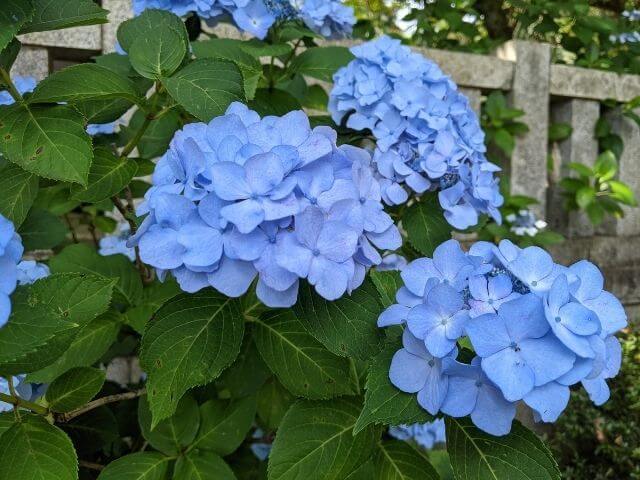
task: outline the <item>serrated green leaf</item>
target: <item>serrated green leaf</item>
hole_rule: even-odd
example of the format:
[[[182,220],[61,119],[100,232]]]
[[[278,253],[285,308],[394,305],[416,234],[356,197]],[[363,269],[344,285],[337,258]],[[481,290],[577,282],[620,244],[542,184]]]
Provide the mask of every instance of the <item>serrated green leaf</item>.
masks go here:
[[[65,68],[52,74],[38,84],[28,101],[32,103],[48,103],[67,102],[72,103],[85,100],[96,100],[125,99],[133,103],[139,102],[140,98],[135,84],[128,78],[100,65],[89,63],[84,63]]]
[[[295,402],[295,397],[289,393],[289,391],[282,386],[275,376],[270,378],[262,387],[258,393],[257,400],[257,414],[266,427],[271,429],[276,430],[285,414],[290,407]]]
[[[516,421],[512,425],[511,433],[501,437],[492,436],[477,429],[468,418],[458,418],[446,417],[446,425],[447,447],[456,479],[468,480],[557,480],[561,478],[558,467],[549,450],[537,436]]]
[[[207,452],[190,452],[185,455],[180,457],[176,464],[173,476],[173,480],[235,480],[236,478],[230,467],[217,455]]]
[[[440,480],[439,476],[429,461],[412,446],[407,443],[396,440],[389,440],[378,443],[378,450],[375,461],[376,476],[375,480]]]
[[[248,53],[256,57],[277,56],[288,55],[293,51],[293,47],[287,43],[272,44],[261,41],[257,39],[251,39],[247,41],[237,41],[240,47]]]
[[[0,331],[0,371],[7,374],[28,373],[41,369],[50,364],[67,349],[78,331],[108,308],[114,284],[112,280],[85,274],[56,274],[40,280],[31,286],[19,288],[12,296],[12,312],[8,322]],[[61,342],[56,342],[57,337]]]
[[[256,411],[256,399],[253,395],[233,402],[227,402],[215,399],[206,402],[200,406],[201,426],[197,436],[191,447],[193,449],[210,451],[222,456],[228,455],[236,450],[244,440],[253,423]]]
[[[269,459],[269,480],[295,480],[303,478],[307,480],[342,480],[367,461],[373,452],[375,439],[373,428],[369,428],[355,435],[353,431],[359,408],[358,402],[353,399],[338,398],[328,402],[301,401],[293,405],[284,418],[279,428]]]
[[[241,398],[246,396],[255,394],[270,376],[271,372],[260,356],[253,340],[253,336],[251,332],[246,332],[240,352],[234,363],[222,373],[217,382],[220,390],[223,390],[233,398]]]
[[[41,249],[47,249],[55,247],[64,241],[68,231],[67,227],[54,215],[44,210],[33,208],[28,214],[18,231],[21,236],[25,250],[27,251]]]
[[[389,370],[392,357],[400,346],[390,341],[385,347],[371,362],[367,376],[366,389],[364,405],[355,425],[354,431],[358,432],[371,424],[397,425],[402,424],[425,423],[433,419],[418,403],[415,395],[404,393],[391,384],[389,377]]]
[[[122,117],[133,105],[130,101],[122,99],[116,98],[115,99],[78,101],[74,102],[74,106],[85,118],[88,124],[105,124],[114,122]]]
[[[451,238],[451,228],[444,216],[436,195],[423,195],[420,202],[416,202],[407,209],[403,218],[402,224],[407,232],[408,239],[412,246],[425,256],[431,257],[436,247],[445,241]]]
[[[14,164],[7,164],[4,168],[0,169],[0,213],[13,222],[16,227],[20,226],[26,217],[37,195],[39,182],[38,177],[34,174],[26,171]]]
[[[228,298],[210,289],[191,295],[182,295],[170,301],[155,315],[155,319],[147,328],[143,337],[140,359],[142,367],[149,375],[147,385],[148,396],[153,418],[153,425],[173,414],[181,397],[190,388],[208,383],[218,377],[223,370],[232,363],[239,353],[244,331],[244,324],[238,300]]]
[[[404,284],[399,271],[380,271],[372,269],[369,274],[371,279],[377,290],[380,296],[380,300],[383,307],[386,308],[396,303],[396,293]]]
[[[15,413],[12,411],[7,411],[0,413],[0,438],[3,433],[13,426],[17,419]]]
[[[169,29],[179,33],[184,44],[187,45],[189,41],[188,33],[180,17],[168,11],[157,9],[147,9],[139,15],[132,19],[125,21],[118,27],[117,38],[120,45],[124,50],[128,52],[133,44],[139,39],[145,36],[149,36],[159,29]]]
[[[262,358],[284,386],[294,395],[314,399],[325,399],[347,394],[354,394],[357,388],[350,373],[350,365],[348,359],[336,356],[327,350],[308,333],[290,309],[266,312],[255,321],[255,341]]]
[[[172,97],[190,113],[200,120],[207,122],[213,118],[223,114],[231,103],[235,101],[244,101],[243,77],[239,68],[232,62],[208,58],[204,58],[195,61],[183,68],[170,78],[163,79],[163,83]]]
[[[23,416],[22,420],[4,432],[0,438],[0,478],[20,480],[34,479],[43,480],[78,480],[78,460],[71,441],[63,431],[47,422],[44,418],[33,416]]]
[[[77,183],[86,186],[89,170],[93,157],[91,137],[85,132],[85,118],[69,105],[43,106],[28,106],[17,103],[12,105],[0,107],[0,151],[11,161],[26,170],[46,178]]]
[[[62,29],[79,26],[107,23],[107,15],[108,11],[101,8],[92,0],[66,0],[63,2],[56,0],[32,0],[34,7],[35,13],[28,23],[26,23],[20,31],[21,34],[33,32],[37,32]]]
[[[89,174],[87,188],[85,189],[78,185],[74,185],[71,189],[71,195],[72,199],[84,202],[95,203],[108,199],[120,192],[127,185],[131,182],[137,171],[137,164],[133,161],[127,158],[118,158],[105,148],[98,148],[94,151],[95,155]]]
[[[105,375],[104,371],[98,369],[87,367],[78,367],[70,370],[65,373],[52,382],[49,386],[46,393],[46,399],[51,410],[55,412],[68,412],[77,408],[88,402],[100,391],[105,380]]]
[[[197,403],[191,394],[187,394],[180,400],[176,413],[172,416],[160,422],[152,429],[151,424],[152,418],[146,396],[140,398],[138,405],[138,419],[141,430],[144,437],[152,447],[168,455],[175,455],[182,451],[185,447],[192,443],[198,432],[200,425],[200,415]]]
[[[125,322],[142,335],[148,322],[156,311],[161,308],[163,304],[182,293],[182,291],[176,281],[166,280],[164,283],[156,282],[144,288],[142,301],[136,306],[130,309],[125,312]]]
[[[330,82],[334,74],[340,68],[347,65],[354,57],[347,47],[330,46],[328,47],[318,47],[308,49],[294,59],[290,66],[291,71],[322,80]]]
[[[298,300],[293,310],[301,324],[319,341],[334,354],[345,357],[366,360],[379,351],[382,335],[381,331],[377,326],[377,320],[382,308],[378,300],[378,293],[374,285],[368,280],[363,285],[349,295],[334,301],[328,301],[316,293],[311,285],[304,281],[300,286]]]
[[[0,9],[0,51],[4,49],[12,40],[24,23],[28,22],[32,17],[35,10],[31,0],[4,0],[2,7]]]
[[[254,110],[262,116],[272,115],[281,116],[293,110],[300,110],[302,107],[296,98],[289,93],[276,88],[277,89],[258,89],[253,99],[249,103],[249,107]]]
[[[105,469],[98,475],[98,480],[165,480],[171,460],[171,458],[155,452],[140,452],[127,455],[116,460],[107,465]]]
[[[67,350],[51,364],[40,370],[29,375],[28,381],[34,383],[50,383],[58,376],[75,367],[83,367],[92,365],[106,352],[116,339],[122,319],[120,314],[114,310],[110,310],[93,320],[81,329]]]

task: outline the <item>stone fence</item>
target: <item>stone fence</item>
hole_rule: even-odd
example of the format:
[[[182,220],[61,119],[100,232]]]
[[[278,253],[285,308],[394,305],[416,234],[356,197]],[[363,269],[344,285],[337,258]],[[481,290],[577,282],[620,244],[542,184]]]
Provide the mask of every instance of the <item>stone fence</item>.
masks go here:
[[[587,257],[601,266],[607,278],[607,287],[620,296],[628,307],[631,319],[636,319],[640,313],[640,209],[625,209],[625,218],[606,221],[595,230],[583,214],[564,212],[558,181],[569,173],[568,164],[574,161],[593,165],[598,153],[598,145],[594,135],[595,125],[601,114],[601,102],[605,100],[624,102],[640,95],[640,76],[618,74],[551,63],[551,46],[546,44],[523,41],[513,41],[504,45],[493,55],[481,55],[422,48],[423,53],[442,67],[469,97],[474,108],[479,112],[483,96],[494,89],[508,93],[511,105],[524,111],[523,121],[529,126],[529,132],[517,139],[511,162],[507,168],[513,193],[533,197],[539,202],[537,213],[546,219],[554,229],[568,237],[564,244],[553,248],[555,257],[564,263]],[[88,61],[93,55],[114,50],[117,25],[131,15],[130,0],[102,0],[102,6],[110,11],[110,24],[84,27],[54,32],[35,33],[22,36],[23,48],[13,69],[13,74],[30,75],[42,79],[50,72],[78,62]],[[640,197],[640,129],[633,121],[618,114],[610,114],[613,130],[624,139],[624,148],[619,167],[619,175]],[[569,123],[574,130],[570,138],[551,146],[548,141],[548,127],[551,122]],[[550,155],[552,168],[548,168]]]

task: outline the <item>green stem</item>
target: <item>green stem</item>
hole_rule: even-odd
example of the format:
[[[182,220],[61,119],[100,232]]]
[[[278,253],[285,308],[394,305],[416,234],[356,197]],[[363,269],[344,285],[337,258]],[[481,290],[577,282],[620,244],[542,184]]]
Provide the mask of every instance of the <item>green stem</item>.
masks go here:
[[[24,408],[29,410],[37,414],[44,415],[48,415],[49,412],[47,408],[32,402],[23,399],[17,396],[0,393],[0,401],[7,403],[19,408]]]
[[[123,149],[121,153],[121,157],[126,157],[134,150],[141,139],[150,125],[150,124],[153,119],[153,115],[149,113],[145,118],[143,123]]]
[[[0,68],[0,77],[5,85],[6,85],[9,93],[16,102],[23,102],[23,97],[18,91],[13,83],[9,74],[5,69]]]

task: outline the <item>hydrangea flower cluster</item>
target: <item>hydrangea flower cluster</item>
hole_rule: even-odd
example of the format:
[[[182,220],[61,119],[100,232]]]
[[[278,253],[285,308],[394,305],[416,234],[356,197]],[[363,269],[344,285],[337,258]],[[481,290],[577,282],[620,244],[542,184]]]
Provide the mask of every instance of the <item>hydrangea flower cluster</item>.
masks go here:
[[[128,245],[138,245],[142,261],[156,268],[161,278],[171,271],[185,292],[194,292],[209,285],[228,296],[237,297],[246,292],[257,275],[257,295],[267,306],[288,307],[296,302],[299,280],[306,278],[325,299],[334,300],[358,287],[363,281],[367,269],[383,261],[378,250],[394,250],[401,245],[400,233],[381,203],[380,187],[371,170],[371,156],[367,151],[347,145],[336,147],[337,133],[327,126],[311,129],[307,115],[299,110],[281,117],[269,116],[263,118],[237,101],[229,107],[225,115],[213,119],[209,124],[199,123],[189,124],[176,134],[167,153],[159,160],[152,178],[153,186],[138,209],[138,215],[149,214]]]
[[[477,224],[479,214],[487,213],[500,223],[501,216],[498,208],[504,203],[494,173],[500,169],[487,160],[485,154],[484,135],[475,112],[470,108],[467,98],[459,92],[451,79],[443,73],[437,65],[394,39],[383,36],[350,49],[356,58],[334,75],[334,87],[330,96],[329,109],[335,122],[356,130],[370,130],[376,139],[374,162],[383,187],[383,198],[387,204],[402,204],[408,200],[407,188],[419,194],[429,191],[438,191],[440,203],[450,224],[461,230]]]
[[[636,9],[632,10],[626,10],[622,12],[622,16],[626,18],[630,21],[635,22],[637,21],[640,22],[640,9]]]
[[[476,242],[466,254],[455,240],[449,240],[436,248],[433,258],[420,258],[411,263],[400,272],[405,285],[397,291],[396,303],[381,313],[378,325],[404,324],[403,347],[394,355],[390,369],[390,380],[401,391],[416,393],[419,404],[431,414],[439,412],[456,417],[469,415],[476,426],[493,435],[509,433],[517,402],[522,401],[532,409],[536,421],[554,422],[567,406],[570,394],[569,387],[580,382],[596,405],[604,403],[610,395],[606,380],[616,375],[621,364],[621,346],[614,334],[627,325],[626,315],[620,302],[603,288],[603,276],[597,267],[588,261],[580,261],[568,267],[554,263],[550,255],[539,247],[520,248],[505,239],[498,246],[485,242]],[[458,340],[467,336],[476,355],[469,364],[458,361]]]
[[[547,222],[536,217],[533,211],[526,209],[521,209],[516,213],[512,213],[506,216],[505,220],[510,226],[510,231],[519,236],[526,236],[535,237],[539,232],[547,227]]]
[[[265,39],[270,27],[278,20],[301,19],[313,31],[328,38],[342,38],[351,35],[352,28],[356,21],[352,8],[343,5],[341,0],[133,0],[134,13],[138,16],[143,10],[151,8],[167,10],[172,12],[179,16],[183,16],[191,12],[195,12],[202,18],[213,24],[226,17],[230,17],[239,29],[247,32],[260,39]]]
[[[11,313],[11,302],[10,297],[17,285],[26,285],[31,284],[41,278],[48,276],[50,272],[47,266],[34,261],[29,260],[21,261],[24,250],[21,237],[18,235],[12,222],[0,214],[0,328],[6,324]]]
[[[414,441],[425,449],[432,449],[436,444],[445,443],[446,439],[445,424],[444,419],[440,418],[433,421],[422,424],[418,423],[410,425],[406,425],[394,426],[389,428],[389,434],[396,439],[404,441]]]
[[[35,78],[28,76],[13,76],[12,81],[17,90],[22,96],[26,93],[32,92],[35,88],[37,84]],[[8,91],[4,90],[5,91],[0,91],[0,105],[10,105],[14,103],[14,99],[13,99]]]

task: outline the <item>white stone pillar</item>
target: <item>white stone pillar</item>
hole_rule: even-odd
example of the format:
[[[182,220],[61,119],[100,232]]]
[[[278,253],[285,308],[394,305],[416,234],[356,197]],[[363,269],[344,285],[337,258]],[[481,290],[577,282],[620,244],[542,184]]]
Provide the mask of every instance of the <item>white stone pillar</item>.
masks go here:
[[[105,53],[109,53],[114,51],[117,39],[117,30],[120,24],[133,16],[132,4],[132,0],[102,0],[102,6],[109,11],[108,17],[109,23],[104,24],[101,26],[102,30],[102,51]]]
[[[463,88],[465,87],[459,89],[460,92],[468,98],[471,108],[475,111],[480,119],[481,112],[482,94],[481,90],[472,88]]]
[[[46,48],[25,46],[23,45],[11,70],[11,75],[24,76],[32,76],[38,81],[40,81],[47,77],[49,73],[49,53]]]

